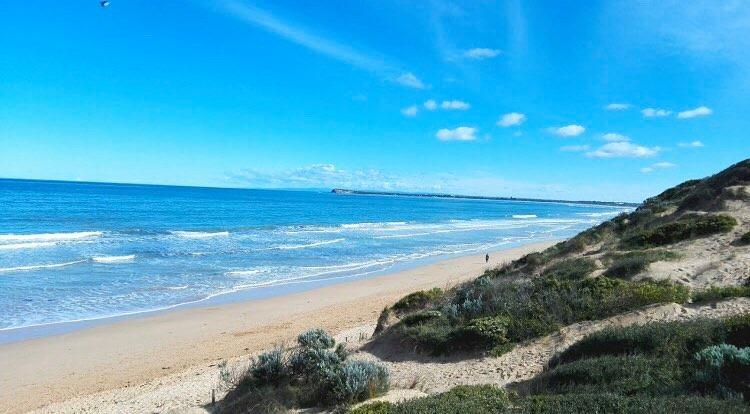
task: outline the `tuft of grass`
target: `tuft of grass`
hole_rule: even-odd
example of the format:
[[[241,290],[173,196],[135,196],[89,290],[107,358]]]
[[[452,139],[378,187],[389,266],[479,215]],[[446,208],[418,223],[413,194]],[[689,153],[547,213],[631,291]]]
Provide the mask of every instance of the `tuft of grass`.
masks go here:
[[[745,233],[735,242],[739,245],[750,245],[750,231]]]
[[[401,314],[423,309],[431,302],[437,300],[443,296],[444,292],[438,288],[433,288],[433,289],[415,292],[404,297],[395,303],[392,308],[396,313]]]
[[[390,329],[390,333],[407,340],[418,350],[434,354],[443,354],[466,350],[490,350],[499,346],[545,335],[555,331],[561,326],[583,320],[599,319],[654,303],[685,302],[689,299],[689,289],[662,281],[631,282],[603,277],[578,280],[564,280],[540,277],[529,282],[509,283],[487,278],[480,283],[468,283],[450,293],[440,310],[423,311],[406,317]]]
[[[560,279],[576,280],[585,278],[589,274],[595,270],[597,266],[593,260],[589,258],[574,258],[560,261],[546,268],[542,274],[542,276]]]
[[[231,379],[228,393],[216,409],[216,413],[253,412],[285,412],[291,408],[320,406],[331,407],[344,406],[371,398],[387,392],[390,380],[388,370],[380,365],[363,361],[347,361],[348,354],[342,346],[335,346],[335,342],[329,334],[319,329],[313,329],[298,335],[298,347],[290,350],[279,347],[258,356],[243,375]],[[222,365],[220,373],[222,378],[230,376],[224,375],[226,365]]]
[[[644,251],[635,251],[613,256],[611,264],[604,274],[606,277],[624,278],[628,278],[633,276],[646,270],[651,263],[664,260],[673,260],[679,257],[678,254],[664,250],[648,250]]]
[[[650,229],[641,229],[635,231],[622,242],[623,246],[627,248],[639,248],[639,249],[663,246],[694,238],[703,237],[715,234],[729,232],[737,223],[736,219],[727,215],[703,215],[689,214],[669,223],[663,224]]]
[[[609,393],[625,395],[647,395],[654,396],[677,395],[681,393],[683,372],[678,365],[668,358],[658,358],[635,355],[636,356],[606,356],[590,359],[583,359],[570,363],[561,365],[534,378],[529,385],[529,391],[534,394],[589,393]]]
[[[713,286],[706,289],[696,291],[692,293],[692,301],[698,303],[716,301],[736,297],[750,297],[750,286]]]

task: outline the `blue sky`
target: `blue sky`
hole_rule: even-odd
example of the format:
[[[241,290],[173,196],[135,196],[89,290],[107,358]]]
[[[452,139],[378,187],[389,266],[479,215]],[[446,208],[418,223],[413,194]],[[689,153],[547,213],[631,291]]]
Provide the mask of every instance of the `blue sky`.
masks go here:
[[[186,1],[114,0],[104,9],[95,0],[75,1],[2,2],[0,13],[0,177],[247,187],[312,188],[343,187],[537,197],[638,201],[686,179],[708,175],[748,156],[750,121],[750,4],[741,1],[563,2],[506,0],[466,2],[393,0],[301,2],[296,1],[202,0]]]

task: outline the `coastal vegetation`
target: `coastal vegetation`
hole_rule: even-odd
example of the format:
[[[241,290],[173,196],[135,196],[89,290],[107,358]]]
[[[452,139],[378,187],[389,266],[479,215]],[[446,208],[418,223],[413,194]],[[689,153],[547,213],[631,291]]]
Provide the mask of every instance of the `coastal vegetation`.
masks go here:
[[[348,360],[348,353],[342,344],[336,344],[334,338],[321,329],[313,329],[300,334],[297,339],[297,346],[289,349],[279,346],[256,357],[247,369],[237,373],[227,369],[226,364],[222,366],[220,377],[228,390],[227,396],[222,400],[216,412],[223,413],[248,412],[284,412],[289,408],[318,406],[329,407],[343,406],[368,399],[387,392],[389,388],[389,372],[383,366],[369,362]]]
[[[532,253],[488,271],[475,279],[447,289],[429,289],[409,294],[381,312],[373,338],[360,349],[386,361],[389,355],[398,355],[398,361],[420,361],[436,357],[441,362],[503,356],[538,339],[580,322],[600,320],[630,312],[633,320],[656,304],[679,304],[653,309],[680,309],[683,316],[691,306],[711,310],[721,301],[750,297],[750,279],[728,273],[744,269],[745,245],[750,244],[745,214],[748,197],[745,187],[750,186],[750,159],[711,177],[686,182],[649,199],[632,212],[622,214],[540,252]],[[603,412],[628,413],[737,413],[750,411],[750,313],[734,317],[604,327],[564,347],[528,378],[504,388],[487,385],[459,386],[441,393],[395,403],[383,401],[360,406],[350,411],[357,414],[414,413],[580,413]],[[314,363],[274,362],[272,372],[285,372],[268,376],[257,372],[266,359],[259,357],[247,374],[244,385],[235,387],[235,395],[262,401],[254,392],[272,387],[287,398],[280,406],[347,406],[387,390],[388,372],[370,364],[359,376],[351,374],[351,364],[329,340],[309,341],[300,337],[296,351],[283,351],[271,361],[310,360]],[[697,277],[712,270],[719,273],[696,284]],[[717,272],[719,260],[731,261],[732,266]],[[653,273],[656,264],[671,270],[658,276]],[[230,391],[229,401],[239,401]]]
[[[628,327],[608,328],[588,336],[576,343],[551,362],[549,369],[528,381],[513,385],[509,391],[490,386],[461,386],[444,393],[395,404],[380,402],[352,410],[352,414],[449,413],[552,413],[559,412],[582,413],[598,412],[629,413],[746,413],[749,407],[742,401],[750,395],[750,314],[719,320],[699,320],[687,322],[654,323]]]

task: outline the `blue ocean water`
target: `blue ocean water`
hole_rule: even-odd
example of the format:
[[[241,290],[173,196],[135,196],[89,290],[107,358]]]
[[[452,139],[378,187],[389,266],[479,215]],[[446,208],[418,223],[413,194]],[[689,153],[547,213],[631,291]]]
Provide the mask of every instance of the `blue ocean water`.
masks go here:
[[[225,189],[11,180],[0,181],[0,330],[110,317],[173,307],[243,290],[368,276],[425,260],[495,250],[540,240],[568,237],[624,210],[613,207],[567,204],[383,196],[341,195],[322,192]]]

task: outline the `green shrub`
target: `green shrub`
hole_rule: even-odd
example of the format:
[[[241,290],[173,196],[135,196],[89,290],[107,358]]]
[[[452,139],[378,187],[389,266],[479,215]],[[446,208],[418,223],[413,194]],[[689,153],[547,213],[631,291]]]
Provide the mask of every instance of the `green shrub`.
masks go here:
[[[521,414],[563,413],[570,414],[592,414],[596,413],[619,414],[707,414],[720,413],[724,414],[747,413],[747,406],[738,401],[727,401],[710,398],[694,397],[653,397],[641,396],[635,397],[607,394],[564,394],[562,395],[539,395],[526,398],[521,401],[518,408],[511,412]],[[478,410],[476,414],[482,414]]]
[[[512,399],[503,390],[490,386],[461,386],[444,393],[410,400],[395,404],[379,402],[365,405],[351,411],[350,414],[513,414],[594,414],[598,413],[617,414],[673,414],[677,413],[692,414],[722,413],[731,414],[748,412],[747,406],[738,401],[698,397],[654,397],[642,396],[634,397],[602,393],[596,394],[539,395],[524,398]]]
[[[407,316],[402,319],[402,323],[407,326],[412,326],[420,324],[430,320],[443,317],[442,312],[435,310],[428,310],[415,313]]]
[[[536,377],[529,383],[529,389],[533,394],[586,393],[609,393],[627,395],[677,395],[681,392],[683,372],[675,362],[667,358],[656,358],[640,356],[603,356],[597,358],[580,360],[559,366]]]
[[[414,292],[404,297],[395,303],[392,308],[398,313],[405,313],[423,309],[430,303],[435,301],[442,297],[443,291],[437,287],[429,290]]]
[[[750,243],[750,231],[745,233],[737,240],[737,244],[740,245],[749,245]]]
[[[467,338],[476,338],[477,341],[486,343],[492,346],[502,345],[508,342],[507,334],[510,322],[509,317],[495,316],[472,319],[464,328],[464,333]]]
[[[711,345],[725,341],[732,329],[730,323],[719,320],[697,320],[686,322],[673,322],[651,323],[626,327],[609,327],[589,335],[574,344],[557,357],[553,364],[568,363],[582,359],[599,357],[607,355],[614,356],[637,354],[658,357],[664,357],[676,360],[689,360],[695,352]],[[739,327],[744,326],[739,323],[735,323]]]
[[[558,262],[546,268],[542,274],[543,276],[561,279],[581,279],[586,277],[590,273],[596,269],[596,265],[593,259],[587,258],[576,258],[572,259],[569,259]]]
[[[664,224],[651,229],[638,230],[624,240],[623,245],[629,248],[645,248],[662,246],[694,238],[707,236],[730,231],[738,222],[732,217],[725,215],[700,215],[690,214],[682,217],[670,223]]]
[[[318,328],[312,329],[302,333],[298,336],[297,340],[300,347],[326,349],[331,348],[335,345],[335,340],[328,333],[321,329]]]
[[[325,406],[329,407],[346,405],[367,399],[386,392],[389,386],[389,373],[385,367],[370,362],[358,361],[346,361],[347,353],[342,346],[335,346],[335,342],[331,336],[323,330],[313,329],[298,336],[299,348],[289,351],[279,347],[258,356],[252,363],[244,377],[240,378],[217,407],[216,412],[221,413],[246,412],[283,412],[295,407]]]
[[[696,354],[695,359],[699,366],[698,370],[695,375],[697,381],[702,392],[710,392],[725,397],[730,397],[735,393],[741,393],[746,400],[750,401],[750,347],[738,348],[733,345],[721,344],[706,348]]]
[[[649,264],[658,261],[675,259],[680,256],[676,254],[665,250],[648,250],[644,251],[635,251],[613,256],[612,263],[604,273],[606,277],[628,278],[646,270]]]
[[[262,383],[269,384],[278,384],[286,380],[289,376],[287,352],[281,347],[276,347],[270,351],[260,354],[253,362],[251,366],[250,372],[253,378]]]
[[[366,400],[385,393],[389,388],[389,372],[385,367],[371,362],[361,361],[346,362],[342,367],[340,375],[341,380],[336,382],[332,390],[332,392],[335,402],[340,403],[352,403]]]
[[[707,289],[695,291],[692,295],[692,301],[698,303],[703,302],[716,301],[734,297],[750,297],[750,286],[726,286],[718,287],[714,286]]]
[[[552,333],[561,326],[583,320],[599,319],[654,303],[685,302],[690,296],[687,288],[665,282],[631,282],[603,277],[579,280],[568,280],[540,277],[528,282],[509,283],[491,278],[480,284],[467,284],[452,292],[442,312],[426,311],[407,316],[389,331],[412,343],[416,349],[433,354],[448,353],[461,350],[488,350],[505,342],[514,343]]]
[[[510,406],[510,401],[507,394],[504,390],[491,386],[485,385],[483,386],[459,386],[440,394],[419,398],[407,400],[397,404],[388,404],[378,403],[366,405],[351,411],[350,414],[379,414],[383,413],[414,414],[473,414],[507,413]]]

